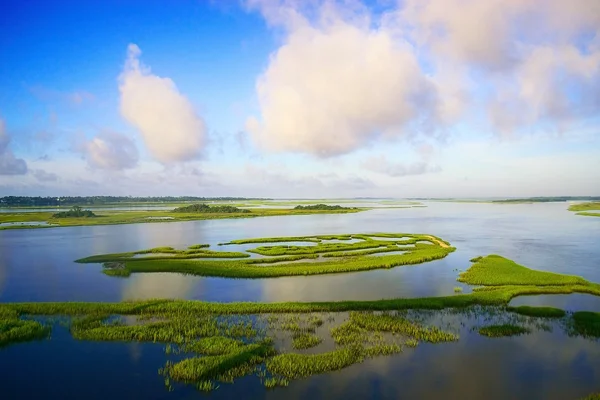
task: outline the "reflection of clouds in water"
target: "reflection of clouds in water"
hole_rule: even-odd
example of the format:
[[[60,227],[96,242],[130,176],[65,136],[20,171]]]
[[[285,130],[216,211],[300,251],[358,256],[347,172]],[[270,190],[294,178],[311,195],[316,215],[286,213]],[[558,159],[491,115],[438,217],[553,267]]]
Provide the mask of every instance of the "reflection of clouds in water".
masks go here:
[[[453,287],[458,285],[455,280],[457,273],[452,271],[451,264],[446,260],[437,260],[432,262],[417,265],[399,266],[389,269],[379,269],[368,271],[318,275],[284,277],[260,280],[262,287],[262,298],[256,299],[258,301],[327,301],[352,300],[374,300],[388,298],[409,297],[445,296],[453,294]]]
[[[402,282],[397,279],[383,279],[377,274],[372,271],[366,272],[324,275],[317,275],[309,277],[285,277],[261,280],[263,291],[261,301],[312,301],[349,300],[371,298],[392,297],[396,295]]]
[[[593,385],[600,381],[600,347],[593,341],[577,338],[568,338],[562,334],[542,332],[516,338],[489,339],[463,331],[460,342],[431,345],[422,343],[415,350],[406,350],[400,355],[376,358],[340,371],[291,383],[286,393],[286,399],[323,398],[353,398],[432,399],[442,398],[475,399],[540,398],[553,400],[582,397],[598,389]],[[268,393],[266,398],[270,398],[276,394]]]
[[[122,300],[148,299],[153,298],[186,298],[193,287],[199,285],[201,278],[173,273],[142,273],[140,274],[132,274],[123,286]]]

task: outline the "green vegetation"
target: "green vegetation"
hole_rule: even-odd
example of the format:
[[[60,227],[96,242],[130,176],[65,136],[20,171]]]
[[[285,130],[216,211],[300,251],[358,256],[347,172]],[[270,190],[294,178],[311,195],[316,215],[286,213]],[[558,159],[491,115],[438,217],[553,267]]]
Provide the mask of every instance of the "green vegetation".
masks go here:
[[[590,202],[586,203],[575,204],[571,205],[568,210],[577,212],[577,215],[588,216],[593,216],[600,217],[600,213],[590,212],[591,211],[600,210],[600,202]]]
[[[507,310],[513,312],[523,315],[536,317],[553,318],[561,318],[566,315],[565,311],[557,308],[549,307],[543,307],[521,306],[516,307],[507,307]]]
[[[42,339],[48,336],[50,332],[50,328],[36,321],[19,319],[18,314],[13,310],[9,308],[0,308],[0,347],[15,343],[28,341]]]
[[[592,394],[582,399],[583,400],[600,400],[600,393],[594,393],[596,394]]]
[[[188,213],[249,213],[252,211],[245,209],[241,209],[233,206],[227,205],[214,206],[210,206],[204,203],[199,204],[195,204],[187,206],[180,207],[173,210],[173,212]]]
[[[250,250],[246,253],[214,251],[195,246],[186,250],[179,250],[169,247],[160,247],[152,249],[130,252],[90,256],[75,261],[81,263],[104,263],[104,273],[113,276],[127,277],[132,273],[153,272],[174,272],[207,276],[215,276],[237,278],[262,278],[348,272],[360,271],[421,263],[442,258],[455,250],[448,243],[429,235],[411,234],[381,234],[324,235],[307,237],[269,238],[237,240],[226,244],[257,243],[270,243],[300,241],[315,243],[309,246],[261,246]],[[402,254],[385,255],[368,257],[373,254],[403,250]],[[249,259],[248,253],[256,253],[268,257]],[[334,239],[342,241],[355,239],[359,241],[344,243],[327,242]],[[327,259],[310,262],[307,260],[317,258],[320,253]],[[213,260],[216,258],[236,258],[236,260]],[[370,249],[366,251],[351,252],[362,249]],[[306,258],[307,262],[298,262]]]
[[[53,214],[52,218],[91,218],[97,216],[90,210],[86,210],[80,209],[82,208],[78,206],[74,206],[68,211],[60,212]]]
[[[594,312],[581,311],[573,313],[572,318],[570,322],[570,330],[572,334],[580,335],[585,337],[596,338],[600,338],[600,313]]]
[[[187,248],[191,250],[206,248],[210,247],[210,245],[208,244],[198,244],[190,246]]]
[[[489,337],[500,337],[515,336],[524,334],[529,333],[529,330],[523,327],[518,326],[510,324],[504,324],[500,325],[492,325],[480,328],[478,331],[481,335]]]
[[[9,229],[43,229],[72,226],[107,225],[141,223],[161,223],[228,218],[247,218],[294,215],[329,214],[361,212],[367,209],[318,210],[302,210],[286,209],[258,208],[248,212],[242,211],[233,213],[229,212],[220,213],[216,212],[174,212],[166,210],[155,210],[125,211],[105,209],[94,218],[80,218],[76,217],[54,218],[51,212],[32,212],[0,213],[0,230]],[[19,225],[1,226],[2,223],[16,223],[19,222],[48,222],[52,225]]]
[[[302,206],[304,205],[298,205],[293,209],[300,210],[335,210],[352,209],[347,207],[343,207],[339,205],[330,205],[319,203],[321,204],[308,205]]]
[[[362,351],[358,348],[344,348],[321,354],[310,354],[312,355],[290,353],[278,355],[266,361],[266,367],[269,372],[280,375],[290,379],[295,379],[336,370],[342,369],[362,360]]]
[[[292,344],[294,349],[306,349],[314,347],[318,345],[322,342],[322,339],[317,336],[313,334],[307,333],[301,333],[293,336],[293,340]]]
[[[435,343],[458,340],[458,336],[450,333],[445,332],[435,327],[424,327],[418,324],[412,322],[404,318],[385,314],[381,315],[377,315],[372,313],[368,313],[350,312],[350,322],[361,328],[370,331],[389,332],[410,337],[419,341],[426,341],[431,343]]]
[[[589,282],[580,277],[535,270],[529,269],[514,262],[498,255],[491,255],[477,259],[471,267],[465,272],[461,273],[458,279],[459,281],[473,285],[497,286],[504,285],[524,285],[547,286],[574,285],[589,285]]]
[[[463,289],[464,288],[457,286],[459,287],[454,287],[454,293],[462,293]]]
[[[575,204],[571,205],[568,209],[570,211],[583,211],[600,210],[600,202],[586,202],[588,203],[583,203]]]
[[[194,383],[213,379],[232,382],[234,378],[253,372],[255,366],[265,362],[268,356],[272,356],[275,352],[272,345],[260,343],[247,345],[233,350],[226,354],[215,356],[209,356],[188,358],[176,363],[167,363],[161,372],[173,380]]]

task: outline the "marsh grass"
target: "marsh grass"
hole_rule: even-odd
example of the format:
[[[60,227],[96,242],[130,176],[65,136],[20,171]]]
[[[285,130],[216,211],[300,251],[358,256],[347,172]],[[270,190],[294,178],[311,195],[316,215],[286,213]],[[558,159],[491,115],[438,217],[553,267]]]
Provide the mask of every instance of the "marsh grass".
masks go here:
[[[296,379],[332,371],[339,370],[361,361],[363,358],[362,349],[358,347],[338,349],[330,352],[319,354],[304,354],[288,353],[275,356],[266,361],[266,368],[270,373],[279,375],[289,379]]]
[[[307,333],[302,333],[293,335],[292,345],[294,349],[306,349],[314,347],[318,345],[322,342],[321,338],[313,334]]]
[[[234,278],[264,278],[286,276],[295,276],[362,271],[423,263],[445,257],[455,249],[442,244],[441,239],[428,235],[393,233],[381,234],[357,234],[333,236],[327,235],[304,237],[264,238],[233,241],[228,244],[301,241],[317,242],[315,246],[262,246],[247,251],[263,255],[264,258],[247,259],[250,254],[239,252],[222,252],[198,248],[179,250],[169,247],[159,247],[151,249],[131,252],[97,255],[75,260],[80,263],[119,263],[117,264],[105,264],[104,273],[113,276],[127,277],[132,273],[157,272],[172,272],[205,276],[214,276]],[[383,238],[396,239],[409,236],[414,245],[399,247],[394,243],[407,240],[373,240],[372,235]],[[343,240],[358,239],[358,242],[344,243],[322,243],[323,240]],[[304,259],[316,259],[321,254],[329,258],[325,260],[298,262]],[[405,251],[400,254],[386,254],[384,253]],[[141,258],[135,256],[153,254]],[[426,240],[427,244],[416,242]],[[375,257],[369,255],[383,253]]]
[[[333,210],[304,210],[261,208],[246,212],[242,211],[233,213],[223,212],[210,212],[206,213],[200,212],[181,212],[145,210],[141,211],[116,211],[107,209],[93,218],[67,217],[63,218],[53,218],[51,212],[3,213],[0,217],[0,223],[7,222],[17,222],[42,221],[51,222],[51,225],[22,226],[18,225],[8,226],[0,226],[0,230],[9,229],[45,229],[72,226],[108,225],[140,223],[165,223],[185,221],[218,219],[268,217],[273,216],[300,215],[329,214],[354,213],[366,210],[366,208]]]
[[[569,334],[582,336],[588,338],[600,338],[600,313],[596,312],[581,311],[573,313],[573,314],[568,326]]]
[[[263,381],[264,386],[268,389],[271,389],[279,386],[283,387],[287,387],[289,385],[289,381],[287,379],[279,377],[272,377],[270,378],[265,378]]]
[[[483,327],[478,330],[479,334],[484,336],[496,338],[497,337],[503,337],[516,336],[524,334],[530,333],[529,329],[520,326],[509,324],[503,324],[501,325],[492,325]]]
[[[472,266],[466,271],[459,275],[458,281],[474,285],[496,286],[511,285],[559,286],[562,285],[588,285],[591,283],[580,277],[560,274],[530,269],[498,255],[490,255],[480,258],[476,258]]]
[[[584,202],[586,203],[573,204],[569,206],[568,210],[571,211],[585,211],[596,210],[600,210],[600,202]]]
[[[36,321],[27,321],[14,318],[8,319],[0,319],[0,348],[11,344],[35,340],[41,340],[47,338],[50,333],[50,327],[42,325],[42,324]]]

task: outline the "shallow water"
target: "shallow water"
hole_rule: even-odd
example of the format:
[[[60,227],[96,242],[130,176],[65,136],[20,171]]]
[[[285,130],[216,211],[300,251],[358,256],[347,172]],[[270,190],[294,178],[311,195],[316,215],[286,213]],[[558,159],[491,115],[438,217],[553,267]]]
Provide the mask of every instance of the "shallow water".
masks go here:
[[[578,216],[566,210],[567,203],[519,204],[427,203],[427,208],[379,209],[353,214],[292,216],[260,218],[0,231],[0,301],[114,301],[150,298],[183,298],[216,301],[288,301],[369,300],[385,298],[453,295],[454,287],[470,288],[456,282],[456,276],[470,266],[469,259],[480,255],[499,254],[531,268],[577,275],[600,283],[600,219]],[[210,398],[318,399],[345,398],[570,399],[577,399],[600,389],[600,343],[591,339],[571,338],[557,330],[512,338],[488,339],[464,329],[459,342],[434,345],[424,344],[396,356],[382,357],[336,372],[291,382],[289,387],[266,391],[255,376],[239,379],[234,385],[223,384]],[[134,274],[128,278],[108,277],[101,273],[101,265],[73,263],[75,259],[103,253],[115,253],[165,246],[182,249],[194,244],[209,243],[214,251],[244,251],[264,244],[216,246],[234,239],[258,237],[356,233],[372,232],[427,233],[443,238],[458,249],[444,259],[423,264],[355,273],[261,279],[207,278],[166,273]],[[3,377],[3,398],[80,398],[83,392],[86,398],[196,398],[201,396],[192,386],[177,386],[174,392],[167,392],[157,371],[165,363],[164,346],[159,344],[85,342],[73,340],[64,327],[56,326],[51,340],[13,345],[0,351],[0,373]],[[580,294],[564,296],[530,296],[514,299],[511,304],[548,305],[572,310],[600,311],[599,298]]]

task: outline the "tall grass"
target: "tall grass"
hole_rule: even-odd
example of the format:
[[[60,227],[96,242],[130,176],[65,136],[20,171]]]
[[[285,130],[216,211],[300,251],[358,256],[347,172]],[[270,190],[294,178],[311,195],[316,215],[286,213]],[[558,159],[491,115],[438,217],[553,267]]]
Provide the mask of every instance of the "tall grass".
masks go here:
[[[464,282],[473,285],[497,286],[506,285],[524,285],[547,286],[574,285],[588,285],[591,283],[580,277],[535,270],[527,268],[501,256],[497,255],[489,255],[476,261],[467,271],[460,274],[458,281]]]
[[[119,264],[105,265],[105,274],[126,277],[132,273],[155,272],[173,272],[206,276],[214,276],[234,278],[263,278],[361,271],[422,263],[442,258],[456,249],[452,247],[444,247],[438,243],[438,239],[429,235],[394,233],[379,233],[377,237],[396,239],[409,236],[414,245],[400,247],[395,243],[407,240],[375,240],[367,234],[330,235],[272,238],[245,239],[229,242],[236,244],[250,243],[302,241],[317,242],[312,246],[261,246],[248,251],[260,254],[267,257],[242,260],[250,254],[239,252],[221,252],[204,249],[202,244],[185,250],[178,250],[171,247],[159,247],[147,250],[90,256],[75,261],[82,263],[118,262]],[[304,259],[315,259],[320,254],[326,255],[327,260],[320,260],[316,262],[292,263]],[[361,241],[350,243],[321,243],[325,240],[349,240],[353,238]],[[203,260],[203,258],[237,258],[237,260]],[[433,244],[415,243],[422,240],[426,240]],[[385,255],[386,252],[401,252],[405,253]],[[368,257],[377,253],[384,254],[376,257]],[[150,256],[136,257],[136,255],[155,254]]]

